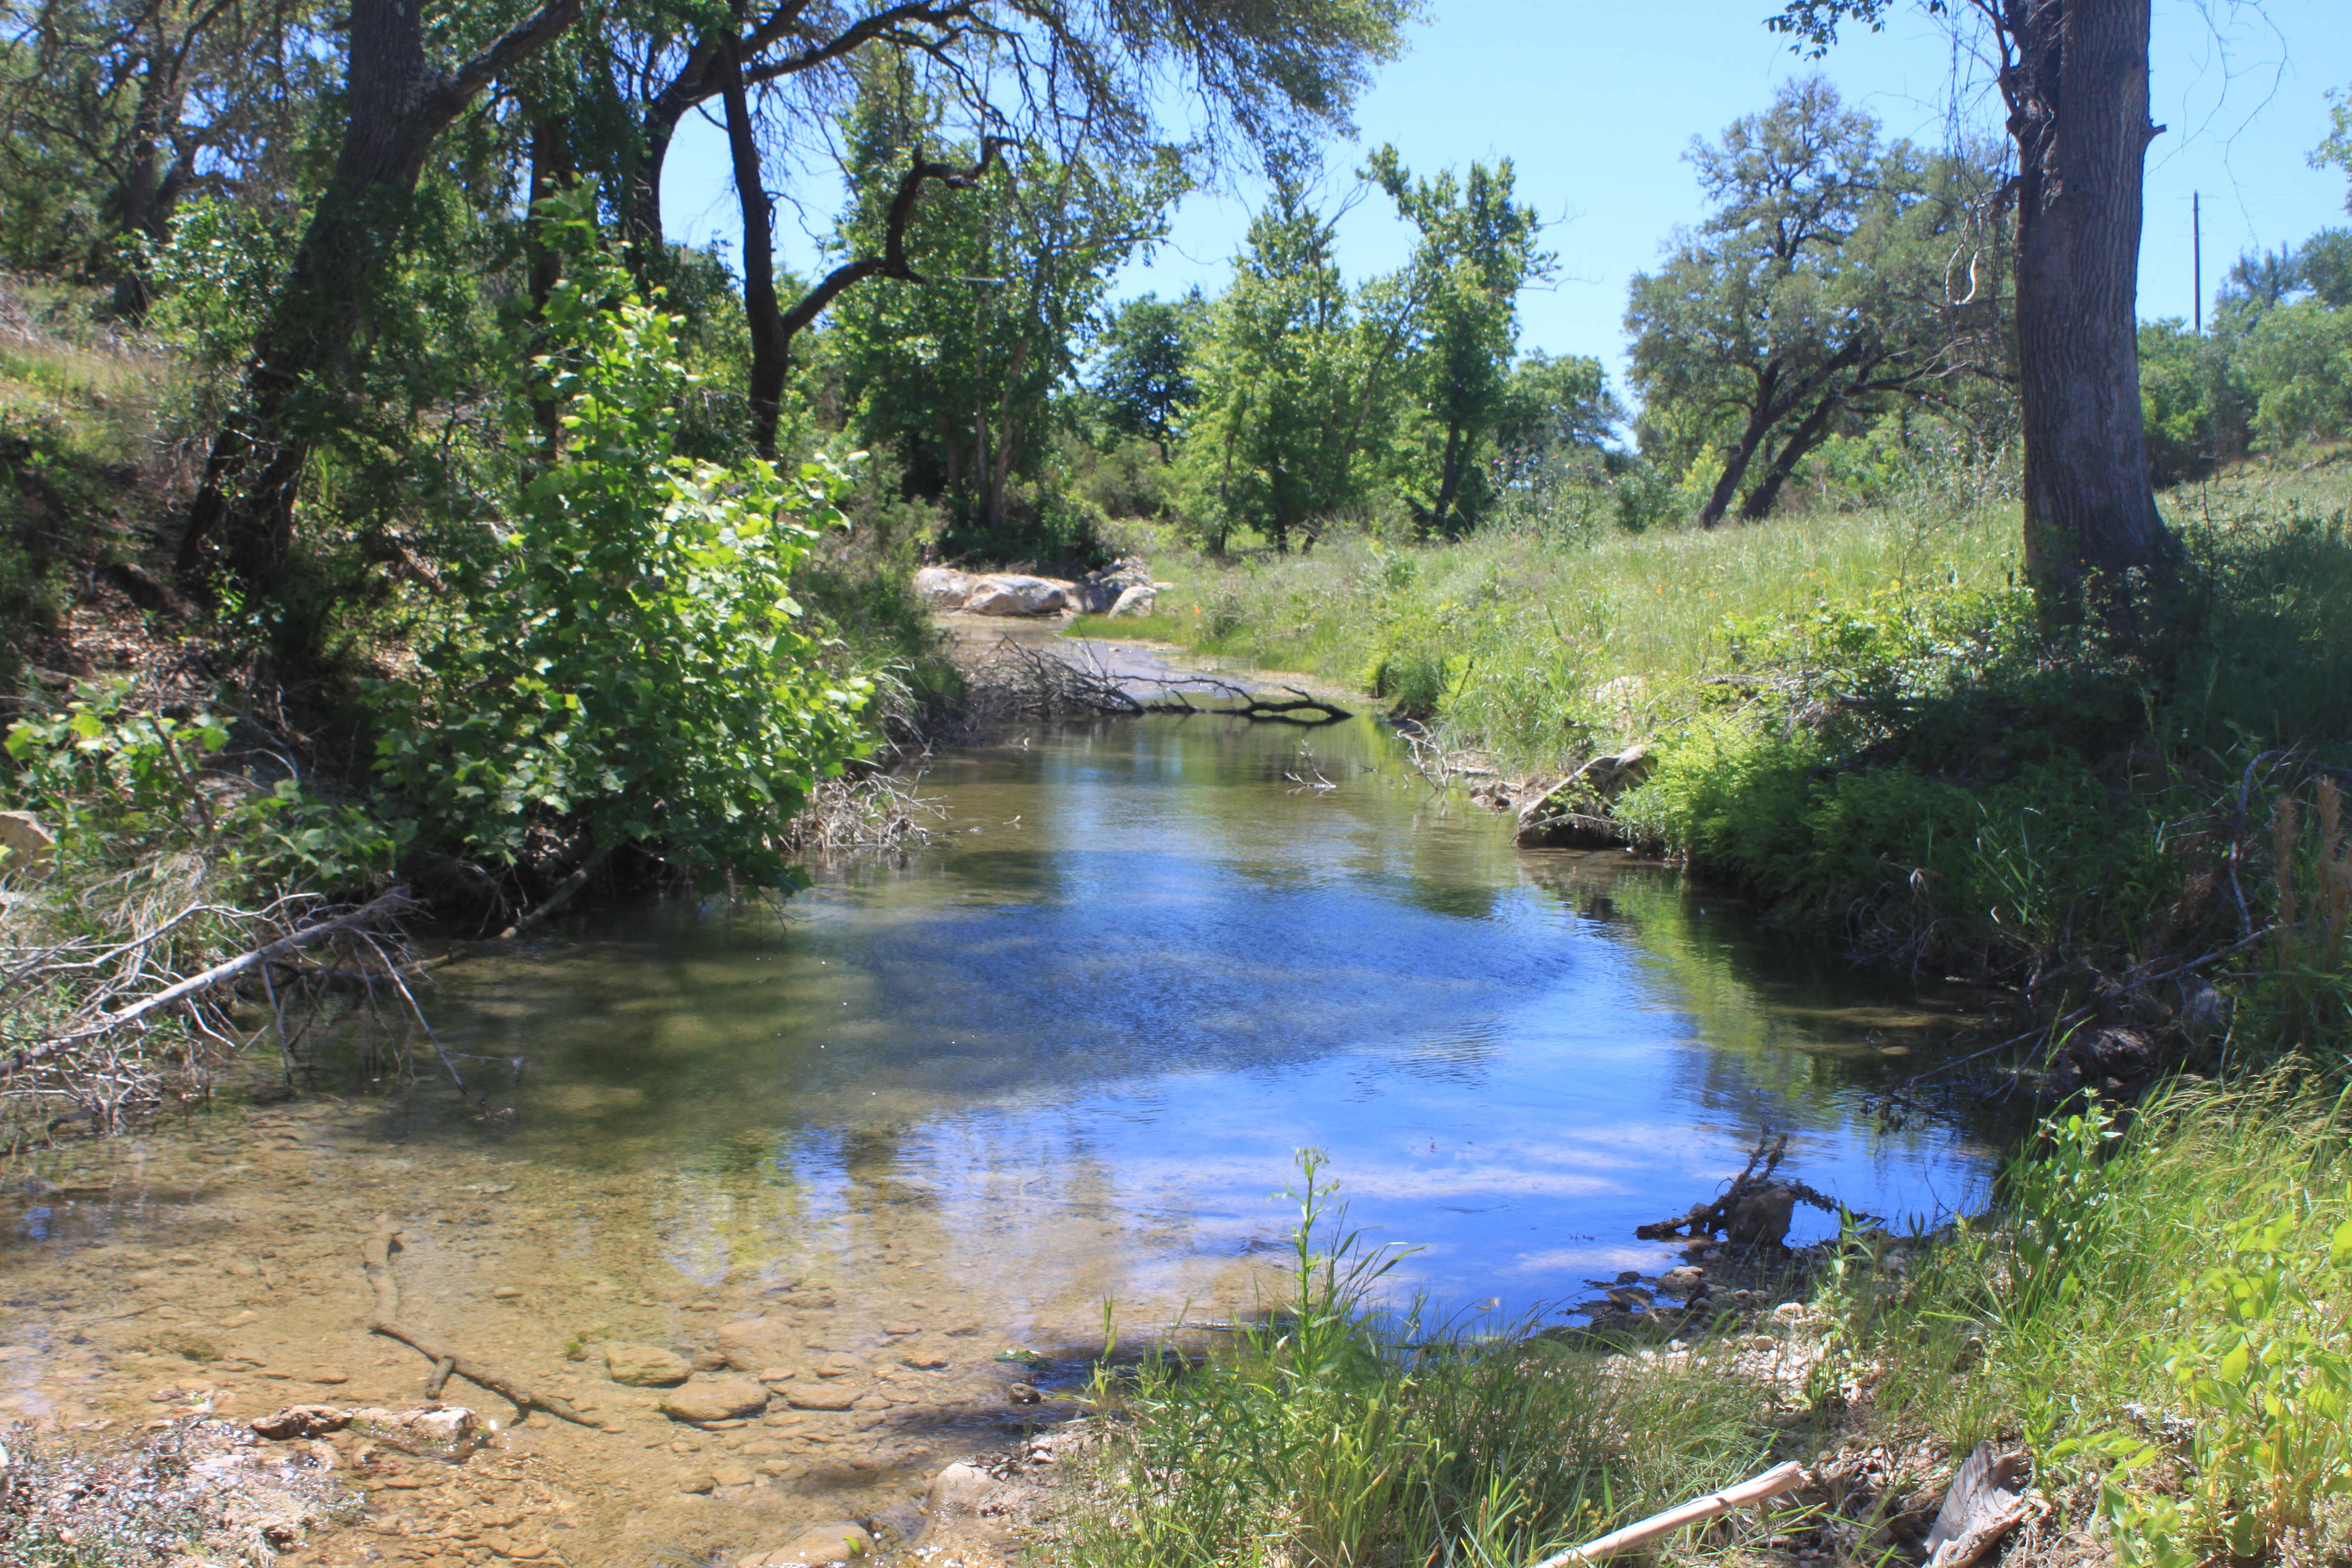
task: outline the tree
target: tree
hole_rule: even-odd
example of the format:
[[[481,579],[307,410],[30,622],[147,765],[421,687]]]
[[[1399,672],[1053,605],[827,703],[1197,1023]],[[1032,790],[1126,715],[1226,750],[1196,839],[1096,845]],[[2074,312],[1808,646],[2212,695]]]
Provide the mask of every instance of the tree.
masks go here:
[[[1769,111],[1736,121],[1717,143],[1696,142],[1688,154],[1716,210],[1696,234],[1685,237],[1659,272],[1634,279],[1629,309],[1633,382],[1644,399],[1643,447],[1672,472],[1721,458],[1699,521],[1713,527],[1738,503],[1743,520],[1767,517],[1805,458],[1843,427],[1855,426],[1903,399],[1925,400],[1968,370],[1998,371],[2001,287],[1975,214],[1990,181],[1962,159],[1927,159],[1906,142],[1882,150],[1873,119],[1844,109],[1829,83],[1816,78],[1785,85]]]
[[[1264,145],[1336,121],[1373,61],[1391,52],[1410,0],[1180,0],[1148,7],[1068,0],[777,0],[763,7],[685,9],[616,0],[580,54],[581,90],[569,99],[628,129],[591,161],[572,146],[567,166],[582,174],[608,162],[621,188],[604,195],[632,230],[641,281],[657,268],[659,180],[668,137],[686,111],[732,91],[733,147],[746,213],[764,216],[772,198],[763,169],[777,149],[805,149],[869,54],[918,62],[952,90],[983,163],[992,139],[1084,126],[1096,147],[1123,153],[1149,143],[1152,105],[1171,76],[1197,89],[1211,105],[1206,142]],[[182,543],[183,571],[202,572],[216,553],[248,585],[268,589],[285,569],[294,541],[294,507],[317,434],[304,418],[310,405],[331,402],[333,376],[366,310],[370,279],[398,249],[419,170],[433,141],[495,77],[514,70],[572,24],[583,0],[557,0],[451,71],[435,71],[430,60],[460,57],[478,19],[472,12],[436,13],[430,53],[416,0],[356,0],[349,27],[348,114],[336,168],[257,343],[238,417],[217,435]],[[773,268],[764,247],[745,275],[752,358],[754,434],[770,426],[793,317],[754,274]],[[563,118],[565,94],[540,91],[529,110],[541,122]],[[905,171],[907,204],[944,175],[919,167]],[[811,320],[831,301],[822,287],[799,303]],[[859,278],[892,272],[887,244]]]
[[[134,319],[144,315],[151,295],[136,251],[165,238],[179,205],[193,194],[252,205],[287,195],[295,182],[299,138],[327,82],[320,46],[332,23],[313,0],[0,0],[0,28],[12,41],[0,47],[0,160],[10,195],[4,244],[15,265],[69,268],[115,279],[117,310]]]
[[[1172,444],[1181,438],[1189,414],[1200,396],[1193,366],[1209,307],[1196,287],[1180,300],[1165,301],[1150,293],[1127,301],[1111,313],[1097,339],[1092,389],[1100,406],[1104,426],[1113,434],[1152,440],[1164,466],[1173,462]]]
[[[1433,180],[1413,181],[1391,145],[1374,153],[1368,173],[1420,233],[1402,292],[1410,303],[1408,355],[1414,398],[1429,429],[1420,458],[1418,516],[1423,531],[1454,538],[1474,521],[1482,503],[1486,441],[1505,410],[1517,329],[1517,298],[1528,281],[1549,276],[1556,259],[1536,248],[1542,226],[1534,209],[1514,203],[1514,165],[1506,158],[1493,170],[1474,163],[1465,182],[1445,172]]]
[[[1322,521],[1358,500],[1362,475],[1356,458],[1360,431],[1385,427],[1390,411],[1379,405],[1385,369],[1367,366],[1351,300],[1333,254],[1334,218],[1315,210],[1307,184],[1294,170],[1278,174],[1268,202],[1252,221],[1231,285],[1216,302],[1200,373],[1201,398],[1184,453],[1194,520],[1212,552],[1222,552],[1234,526],[1253,527],[1286,553],[1294,534],[1311,534]],[[1402,332],[1380,331],[1380,340],[1393,344]]]
[[[315,206],[252,354],[242,407],[216,436],[179,546],[179,568],[191,575],[203,567],[206,544],[217,534],[237,578],[257,589],[274,586],[287,565],[294,537],[294,507],[318,428],[304,405],[321,397],[318,378],[330,376],[364,320],[373,276],[398,254],[416,187],[435,139],[489,83],[553,39],[578,16],[583,0],[553,0],[464,57],[455,69],[437,69],[431,58],[450,42],[437,24],[430,52],[422,0],[353,0],[349,15],[343,123],[333,174]]]
[[[891,271],[894,286],[862,291],[837,308],[830,352],[862,440],[898,452],[910,492],[949,499],[982,536],[995,536],[1008,521],[1013,483],[1034,473],[1045,450],[1052,399],[1076,385],[1079,353],[1113,275],[1129,257],[1164,234],[1166,210],[1185,185],[1181,158],[1170,148],[1137,166],[1105,159],[1080,139],[1053,153],[1028,149],[1003,156],[950,144],[936,103],[916,89],[908,72],[877,68],[845,129],[855,198],[830,242],[835,252],[854,258],[898,252],[923,268]],[[904,169],[927,163],[927,145],[971,164],[963,176],[909,202]]]
[[[2167,567],[2179,553],[2156,507],[2149,474],[2138,375],[2136,295],[2146,147],[2161,130],[2148,116],[2149,0],[1922,0],[1930,13],[1973,16],[1990,35],[2018,165],[2014,183],[2016,357],[2023,450],[2024,550],[2028,573],[2043,593],[2067,596],[2087,577]],[[1767,25],[1800,37],[1817,56],[1833,42],[1840,21],[1851,18],[1879,27],[1893,0],[1790,0]]]
[[[1607,389],[1605,367],[1597,358],[1575,355],[1549,356],[1538,352],[1522,358],[1511,371],[1494,432],[1494,482],[1499,489],[1530,484],[1564,461],[1600,461],[1626,411]]]

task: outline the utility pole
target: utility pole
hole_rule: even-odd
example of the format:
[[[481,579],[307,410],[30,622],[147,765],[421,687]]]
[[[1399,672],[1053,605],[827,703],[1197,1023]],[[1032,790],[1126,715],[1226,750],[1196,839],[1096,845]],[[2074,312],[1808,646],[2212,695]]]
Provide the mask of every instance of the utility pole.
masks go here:
[[[2203,300],[2201,258],[2201,193],[2192,192],[2192,229],[2193,271],[2195,293],[2195,326],[2196,335],[2202,337],[2202,304]]]

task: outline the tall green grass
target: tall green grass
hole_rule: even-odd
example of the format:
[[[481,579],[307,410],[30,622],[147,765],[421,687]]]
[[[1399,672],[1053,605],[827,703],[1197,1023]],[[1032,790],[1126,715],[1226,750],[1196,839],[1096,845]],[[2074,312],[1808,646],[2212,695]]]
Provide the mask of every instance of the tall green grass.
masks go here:
[[[1688,1488],[1727,1484],[1756,1469],[1774,1441],[1770,1389],[1686,1361],[1615,1360],[1519,1329],[1475,1334],[1412,1309],[1383,1311],[1373,1298],[1395,1255],[1379,1252],[1349,1228],[1320,1156],[1304,1153],[1290,1289],[1239,1342],[1202,1363],[1153,1355],[1123,1382],[1103,1374],[1095,1392],[1110,1422],[1095,1506],[1074,1543],[1075,1560],[1092,1568],[1281,1564],[1337,1568],[1375,1563],[1521,1564],[1678,1500]]]

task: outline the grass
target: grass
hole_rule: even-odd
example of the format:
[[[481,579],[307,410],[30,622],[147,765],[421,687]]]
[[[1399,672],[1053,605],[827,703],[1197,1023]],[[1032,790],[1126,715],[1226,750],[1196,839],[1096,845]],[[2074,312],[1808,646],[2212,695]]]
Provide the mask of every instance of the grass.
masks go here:
[[[1107,1433],[1070,1553],[1085,1568],[1189,1568],[1192,1565],[1521,1564],[1795,1457],[1831,1475],[1876,1454],[1890,1471],[1863,1496],[1801,1491],[1762,1520],[1685,1533],[1658,1549],[1667,1562],[1751,1562],[1763,1546],[1809,1544],[1847,1562],[1894,1563],[1926,1527],[1951,1467],[1980,1440],[2028,1447],[2058,1519],[2043,1538],[2099,1525],[2132,1562],[2181,1568],[2212,1561],[2337,1560],[2347,1546],[2352,1474],[2352,1183],[2341,1105],[2288,1076],[2225,1087],[2183,1083],[2151,1100],[2126,1124],[2101,1112],[2055,1121],[2001,1169],[1993,1208],[1920,1243],[1849,1236],[1820,1272],[1813,1320],[1834,1325],[1801,1390],[1777,1386],[1718,1340],[1680,1353],[1605,1353],[1588,1344],[1516,1332],[1472,1337],[1380,1305],[1384,1259],[1347,1232],[1328,1171],[1307,1154],[1290,1293],[1234,1348],[1206,1361],[1150,1358],[1129,1381],[1098,1380]]]
[[[1516,772],[1564,772],[1583,758],[1640,741],[1654,753],[1648,781],[1610,805],[1625,832],[1742,889],[1775,918],[1905,970],[1969,973],[2021,987],[2052,1016],[2076,1010],[2093,976],[2188,963],[2293,904],[2263,826],[2282,798],[2311,810],[2325,767],[2352,764],[2352,468],[2324,453],[2312,462],[2258,466],[2166,499],[2191,557],[2176,589],[2127,634],[2046,616],[2020,581],[2014,508],[1923,492],[1900,508],[1816,512],[1755,526],[1623,535],[1564,545],[1538,530],[1496,531],[1454,546],[1414,549],[1340,534],[1305,558],[1171,562],[1172,586],[1152,623],[1108,623],[1251,663],[1348,681]],[[2340,988],[2286,1044],[2341,1058],[2352,1037]],[[2232,868],[2239,882],[2223,909],[2215,879]]]

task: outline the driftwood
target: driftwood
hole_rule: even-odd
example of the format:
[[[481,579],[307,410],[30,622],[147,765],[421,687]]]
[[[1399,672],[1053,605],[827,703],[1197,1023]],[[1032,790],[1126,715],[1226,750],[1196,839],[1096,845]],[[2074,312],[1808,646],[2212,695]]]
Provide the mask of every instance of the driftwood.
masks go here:
[[[1715,1200],[1694,1205],[1685,1215],[1637,1226],[1634,1235],[1643,1240],[1710,1239],[1719,1233],[1734,1246],[1783,1245],[1795,1205],[1801,1203],[1837,1215],[1848,1212],[1834,1199],[1793,1178],[1775,1178],[1776,1169],[1787,1153],[1790,1134],[1784,1131],[1775,1138],[1768,1130],[1759,1139],[1742,1171]],[[1856,1215],[1853,1217],[1864,1221],[1874,1216]]]
[[[362,929],[398,912],[411,901],[407,888],[397,887],[353,912],[306,927],[178,982],[136,1002],[36,1046],[18,1048],[0,1068],[0,1073],[12,1073],[48,1058],[76,1045],[138,1022],[151,1015],[184,1001],[221,983],[284,958],[300,949],[336,935]]]
[[[2022,1450],[2002,1454],[1987,1442],[1976,1447],[1956,1476],[1924,1544],[1931,1568],[1970,1568],[2022,1520],[2028,1510],[2024,1494],[2032,1466],[2031,1454]]]
[[[1535,1564],[1535,1568],[1572,1568],[1658,1540],[1679,1530],[1776,1497],[1799,1486],[1805,1478],[1801,1465],[1787,1462],[1727,1489],[1681,1504]]]
[[[1316,727],[1353,718],[1352,712],[1289,685],[1274,689],[1288,695],[1271,698],[1239,683],[1199,674],[1164,677],[1114,673],[1097,662],[1086,666],[1009,638],[1002,639],[985,673],[1005,690],[1019,711],[1039,713],[1076,710],[1126,716],[1202,713]],[[1202,706],[1189,700],[1186,692],[1206,692],[1229,700],[1215,706]],[[1156,689],[1158,697],[1139,696],[1129,688]]]
[[[400,1290],[392,1261],[392,1250],[400,1244],[401,1233],[386,1217],[379,1217],[375,1228],[362,1243],[363,1268],[376,1299],[371,1331],[406,1343],[435,1364],[426,1390],[427,1398],[437,1398],[449,1375],[457,1375],[507,1398],[523,1411],[537,1409],[580,1426],[598,1426],[559,1397],[540,1394],[511,1375],[465,1358],[427,1335],[399,1321]]]

